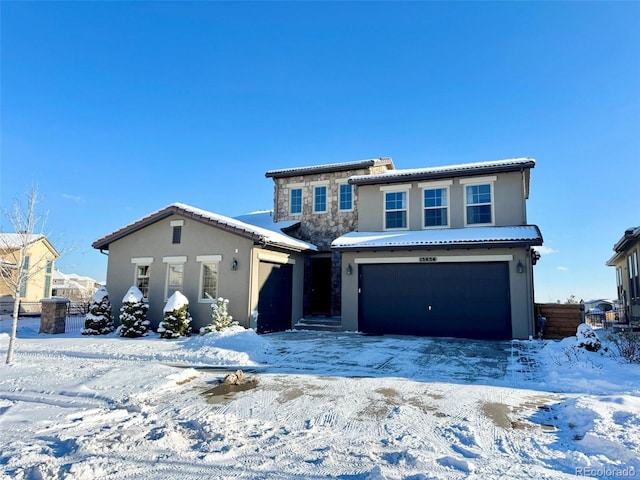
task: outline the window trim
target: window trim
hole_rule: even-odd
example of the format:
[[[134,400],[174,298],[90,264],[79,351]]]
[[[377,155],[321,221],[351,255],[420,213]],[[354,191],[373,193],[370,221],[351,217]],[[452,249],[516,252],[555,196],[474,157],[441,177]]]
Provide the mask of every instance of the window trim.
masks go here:
[[[143,301],[148,302],[151,282],[150,281],[150,268],[153,262],[153,257],[135,257],[131,259],[131,263],[135,266],[134,271],[133,285],[139,288],[138,281],[139,278],[144,278],[138,276],[138,270],[139,266],[149,266],[149,273],[146,277],[149,279],[149,283],[147,289],[147,294],[148,295],[144,296],[144,292],[140,292],[143,293]]]
[[[354,212],[354,189],[352,184],[348,183],[348,179],[344,179],[344,180],[336,182],[338,186],[338,212]],[[350,208],[346,209],[342,207],[342,189],[343,185],[349,187],[350,191]]]
[[[213,254],[209,255],[198,255],[195,260],[200,264],[198,298],[198,303],[209,304],[215,303],[215,302],[218,297],[218,293],[220,290],[220,267],[223,257],[221,254]],[[203,298],[202,295],[204,283],[204,270],[205,266],[210,264],[216,264],[216,295],[212,298]]]
[[[166,264],[165,284],[164,291],[164,295],[165,303],[169,298],[168,290],[169,292],[169,278],[171,266],[176,265],[182,265],[182,282],[181,287],[179,290],[182,294],[184,289],[185,269],[184,267],[187,261],[187,256],[167,256],[162,258],[162,262]]]
[[[487,177],[478,177],[466,179],[460,179],[460,184],[464,186],[463,190],[464,202],[464,221],[465,227],[474,227],[495,226],[495,190],[494,186],[497,179],[496,175]],[[489,204],[491,208],[491,222],[487,223],[469,223],[468,218],[468,206],[478,206],[487,205],[486,203],[478,204],[467,204],[467,188],[474,186],[481,186],[484,185],[489,185],[491,200]]]
[[[293,216],[302,215],[303,211],[304,202],[304,198],[303,185],[289,185],[289,215]],[[300,191],[300,212],[293,212],[293,204],[292,199],[294,191]]]
[[[450,187],[453,183],[452,179],[444,181],[424,182],[417,184],[422,190],[422,229],[427,230],[436,229],[451,228],[451,222]],[[444,189],[446,193],[446,203],[445,207],[425,207],[424,205],[425,195],[427,190],[437,190],[439,189]],[[440,225],[426,226],[426,210],[440,209],[442,208],[446,208],[446,225]]]
[[[398,231],[409,230],[409,220],[410,197],[409,192],[411,189],[411,185],[406,185],[401,187],[395,186],[381,186],[380,189],[383,193],[382,197],[383,205],[383,212],[382,221],[383,231]],[[404,193],[405,197],[405,209],[387,210],[386,205],[387,202],[386,197],[388,193]],[[406,217],[406,225],[403,227],[399,227],[387,228],[387,213],[392,211],[405,211]]]
[[[328,212],[329,208],[329,204],[328,185],[326,184],[314,184],[313,187],[313,208],[312,210],[314,214],[324,214]],[[317,193],[318,189],[324,189],[324,210],[317,210]]]

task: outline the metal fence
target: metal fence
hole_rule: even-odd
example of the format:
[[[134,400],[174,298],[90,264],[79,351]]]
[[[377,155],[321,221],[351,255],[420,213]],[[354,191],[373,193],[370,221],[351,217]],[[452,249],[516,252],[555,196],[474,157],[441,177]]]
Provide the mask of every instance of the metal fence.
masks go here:
[[[66,307],[65,333],[79,332],[84,328],[85,316],[89,309],[89,302],[69,302]],[[26,302],[20,301],[18,318],[28,318],[39,317],[42,311],[40,302]],[[12,316],[14,308],[14,301],[0,301],[0,314]]]

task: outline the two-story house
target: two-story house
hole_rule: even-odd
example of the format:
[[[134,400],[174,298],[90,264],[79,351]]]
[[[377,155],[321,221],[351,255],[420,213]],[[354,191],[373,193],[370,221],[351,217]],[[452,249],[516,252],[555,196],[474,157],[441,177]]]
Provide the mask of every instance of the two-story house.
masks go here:
[[[607,262],[607,266],[613,266],[616,270],[617,291],[620,308],[622,311],[620,317],[621,321],[640,322],[640,227],[634,227],[626,230],[618,242],[614,245],[613,249],[615,253]]]
[[[34,305],[22,306],[29,311],[38,311],[40,299],[51,297],[52,287],[52,278],[55,260],[60,257],[59,253],[44,235],[40,235],[20,233],[0,233],[0,266],[2,273],[0,280],[0,301],[2,302],[4,311],[12,309],[17,279],[18,266],[20,265],[27,274],[26,282],[22,284],[18,294],[20,302]]]
[[[499,339],[524,338],[534,334],[533,265],[538,257],[530,247],[543,244],[538,226],[527,224],[526,201],[529,195],[530,171],[535,165],[534,159],[522,158],[442,167],[389,171],[376,175],[354,176],[348,180],[359,192],[358,230],[333,240],[332,248],[342,254],[342,325],[344,329],[364,332]]]
[[[537,257],[532,247],[543,243],[538,227],[527,224],[526,203],[534,160],[528,158],[399,171],[388,157],[367,160],[266,171],[274,183],[274,211],[233,218],[182,204],[172,204],[95,241],[94,248],[109,252],[107,286],[116,313],[122,297],[131,285],[139,286],[149,304],[149,314],[153,327],[161,320],[163,304],[176,289],[187,296],[196,329],[209,323],[211,305],[219,295],[229,299],[232,316],[241,324],[261,333],[292,328],[304,317],[330,317],[343,330],[380,334],[384,333],[505,339],[534,335],[533,292],[533,266]]]

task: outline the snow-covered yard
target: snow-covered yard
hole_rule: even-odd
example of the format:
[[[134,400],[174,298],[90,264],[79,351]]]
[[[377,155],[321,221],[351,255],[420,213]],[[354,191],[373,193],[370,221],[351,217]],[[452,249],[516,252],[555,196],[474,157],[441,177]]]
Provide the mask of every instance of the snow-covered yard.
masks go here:
[[[199,478],[277,479],[338,479],[569,478],[582,476],[616,478],[640,476],[640,366],[621,363],[615,356],[572,349],[572,341],[485,342],[407,337],[365,336],[353,333],[286,332],[264,336],[236,327],[222,333],[165,341],[156,334],[140,339],[124,339],[114,335],[84,337],[79,334],[38,335],[38,320],[21,320],[15,364],[0,366],[0,477],[23,479],[176,479]],[[229,372],[239,368],[258,379],[257,387],[223,396],[207,393]],[[0,353],[6,353],[10,320],[0,320]]]

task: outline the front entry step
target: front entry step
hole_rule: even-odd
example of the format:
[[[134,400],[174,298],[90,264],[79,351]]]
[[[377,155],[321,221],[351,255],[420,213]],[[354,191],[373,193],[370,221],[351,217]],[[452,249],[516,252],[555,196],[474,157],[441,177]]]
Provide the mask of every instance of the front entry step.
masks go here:
[[[294,326],[295,329],[304,330],[329,331],[342,331],[342,322],[341,317],[313,316],[308,316],[300,319]]]

